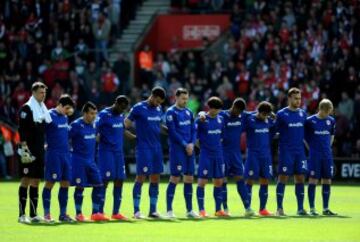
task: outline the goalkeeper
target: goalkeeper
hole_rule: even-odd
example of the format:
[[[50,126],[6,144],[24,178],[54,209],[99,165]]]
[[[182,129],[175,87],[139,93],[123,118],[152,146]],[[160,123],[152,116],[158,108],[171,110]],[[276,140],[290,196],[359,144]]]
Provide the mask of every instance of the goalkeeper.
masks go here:
[[[39,180],[44,177],[44,146],[45,124],[52,121],[51,117],[44,103],[47,88],[46,85],[40,82],[35,82],[32,86],[32,95],[28,101],[21,108],[19,112],[19,130],[21,142],[18,152],[20,156],[20,169],[21,183],[19,189],[19,217],[18,221],[21,223],[39,222],[43,219],[37,215],[38,193]],[[28,192],[29,190],[30,210],[30,218],[25,215],[25,211],[27,200]]]

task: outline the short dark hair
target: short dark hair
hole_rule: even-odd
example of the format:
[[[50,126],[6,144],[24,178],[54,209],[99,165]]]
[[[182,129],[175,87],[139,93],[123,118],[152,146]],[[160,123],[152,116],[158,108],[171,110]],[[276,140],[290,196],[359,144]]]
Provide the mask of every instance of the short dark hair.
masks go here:
[[[186,90],[188,89],[182,88],[178,88],[176,91],[175,95],[178,97],[183,94],[185,94],[185,95],[190,93]]]
[[[92,102],[89,101],[85,103],[82,108],[82,112],[85,113],[89,112],[91,108],[93,110],[97,110],[97,109],[96,105]]]
[[[215,109],[221,109],[223,107],[223,103],[221,99],[219,97],[213,96],[214,97],[210,97],[207,102],[207,105],[210,107],[208,108]]]
[[[238,109],[242,111],[245,110],[246,106],[246,103],[244,99],[239,97],[240,98],[236,98],[233,102],[233,106]]]
[[[273,107],[272,104],[266,101],[263,101],[259,103],[257,107],[258,112],[260,113],[264,113],[269,114],[273,111]]]
[[[116,104],[120,105],[121,104],[123,104],[128,105],[129,103],[129,99],[124,95],[120,95],[116,97],[116,102],[115,100]]]
[[[290,97],[293,95],[297,94],[301,94],[301,90],[299,88],[293,87],[294,88],[290,88],[288,92],[287,96]]]
[[[37,91],[39,89],[47,89],[47,87],[44,83],[37,81],[39,82],[35,82],[32,84],[31,91],[33,92]]]
[[[65,94],[61,95],[58,101],[58,104],[61,104],[63,106],[70,105],[68,106],[74,107],[75,104],[73,100],[69,94]]]
[[[162,87],[158,86],[157,86],[153,88],[151,92],[151,94],[152,96],[162,98],[160,99],[164,100],[166,96],[166,92],[165,91]]]

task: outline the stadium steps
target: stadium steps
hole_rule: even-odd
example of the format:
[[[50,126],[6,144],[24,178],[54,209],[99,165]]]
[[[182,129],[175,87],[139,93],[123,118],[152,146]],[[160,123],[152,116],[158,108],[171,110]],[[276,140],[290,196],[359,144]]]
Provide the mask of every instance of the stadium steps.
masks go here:
[[[122,36],[116,41],[112,47],[112,51],[110,53],[110,63],[114,63],[116,60],[119,52],[124,52],[130,55],[132,53],[136,43],[141,37],[146,30],[148,25],[156,14],[169,11],[170,5],[170,0],[146,0],[136,13],[135,19],[130,22],[127,28],[123,30]]]

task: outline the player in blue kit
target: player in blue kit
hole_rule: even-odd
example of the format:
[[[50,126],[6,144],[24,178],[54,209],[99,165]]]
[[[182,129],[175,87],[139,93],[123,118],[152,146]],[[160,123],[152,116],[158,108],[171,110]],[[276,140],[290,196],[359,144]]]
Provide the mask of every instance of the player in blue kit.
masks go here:
[[[154,87],[151,92],[151,96],[146,100],[138,103],[132,107],[129,114],[125,120],[125,127],[130,129],[135,123],[136,137],[136,152],[135,156],[136,160],[136,174],[135,183],[133,188],[134,216],[135,219],[140,219],[144,218],[140,211],[141,188],[147,176],[149,175],[150,184],[149,186],[150,206],[149,217],[154,218],[159,218],[161,217],[156,208],[158,199],[160,175],[163,171],[163,153],[160,141],[160,135],[163,111],[162,113],[161,105],[165,99],[165,90],[160,87]]]
[[[323,215],[338,215],[329,209],[330,187],[332,178],[334,173],[334,167],[332,155],[332,149],[331,147],[334,139],[335,125],[335,119],[329,115],[333,112],[333,103],[328,99],[323,99],[319,104],[319,109],[318,113],[307,118],[305,125],[305,137],[310,151],[308,164],[309,172],[308,196],[310,207],[310,214],[314,216],[320,215],[315,211],[315,192],[317,183],[321,178],[323,205]]]
[[[272,215],[266,208],[268,196],[268,188],[269,180],[272,176],[272,165],[271,144],[271,140],[274,133],[273,128],[275,124],[274,120],[272,118],[276,116],[272,112],[272,106],[269,102],[263,101],[257,107],[257,112],[247,117],[245,127],[247,138],[247,158],[245,164],[244,176],[246,180],[250,200],[251,202],[252,186],[254,181],[259,179],[260,187],[259,192],[260,204],[259,215],[264,216],[268,216]]]
[[[241,135],[244,130],[244,124],[246,120],[250,113],[244,111],[246,107],[246,103],[244,99],[240,98],[236,98],[233,103],[229,110],[225,110],[220,113],[224,120],[224,124],[223,147],[224,153],[225,173],[225,177],[223,185],[223,203],[224,211],[228,214],[227,197],[227,177],[233,177],[235,181],[237,186],[237,190],[242,200],[245,210],[245,216],[251,216],[255,214],[250,206],[250,202],[244,180],[243,178],[244,172],[242,157],[240,149],[240,143]]]
[[[91,186],[93,187],[92,194],[92,211],[91,220],[96,221],[107,221],[109,219],[99,212],[99,207],[101,202],[103,185],[100,172],[95,162],[96,142],[96,123],[94,122],[96,117],[97,111],[96,105],[88,101],[82,109],[83,116],[71,123],[70,128],[70,136],[72,147],[72,185],[76,186],[74,193],[74,197],[76,212],[76,220],[83,223],[86,219],[82,213],[83,193],[85,187]]]
[[[97,121],[98,139],[99,140],[98,157],[97,161],[104,184],[104,188],[102,192],[102,200],[100,205],[99,212],[104,214],[104,206],[107,186],[110,181],[114,181],[113,196],[113,209],[111,218],[117,220],[126,220],[127,218],[119,212],[122,196],[122,190],[123,182],[126,178],[123,148],[123,141],[124,133],[128,138],[132,135],[132,139],[137,138],[124,128],[124,116],[123,112],[127,109],[129,102],[126,96],[121,95],[117,97],[113,105],[99,112]]]
[[[189,98],[189,94],[187,90],[183,88],[176,89],[176,103],[167,110],[166,115],[166,122],[168,130],[169,138],[170,171],[171,174],[166,194],[167,212],[167,216],[170,218],[176,218],[175,214],[173,213],[172,204],[175,192],[176,185],[178,184],[182,175],[183,175],[184,185],[184,196],[186,204],[187,214],[186,212],[187,217],[194,218],[200,217],[192,210],[192,198],[193,190],[192,186],[194,175],[194,162],[195,158],[194,151],[194,146],[196,139],[195,124],[193,114],[186,106]]]
[[[307,162],[304,147],[304,126],[306,119],[306,114],[304,110],[300,109],[301,103],[301,91],[297,88],[291,88],[288,92],[288,106],[282,109],[277,112],[276,127],[279,134],[279,153],[278,176],[278,181],[276,189],[277,205],[277,210],[276,214],[279,216],[285,216],[283,208],[283,202],[285,186],[290,176],[294,175],[295,185],[295,192],[298,206],[297,213],[299,215],[307,215],[307,212],[303,209],[305,173],[307,175]]]
[[[70,185],[71,177],[70,151],[68,141],[69,128],[67,115],[68,116],[72,115],[74,108],[74,102],[69,95],[64,94],[59,99],[56,108],[49,110],[52,121],[46,125],[45,130],[47,147],[45,157],[45,185],[43,189],[42,196],[44,212],[44,221],[50,223],[54,222],[50,214],[51,191],[55,183],[56,182],[60,182],[60,187],[58,195],[58,199],[60,207],[60,212],[59,221],[66,222],[72,222],[76,221],[66,214],[68,198],[68,190]]]
[[[209,109],[206,115],[206,118],[203,122],[199,117],[196,121],[197,131],[197,136],[200,146],[200,150],[198,174],[197,198],[199,209],[199,214],[201,218],[209,217],[205,210],[204,202],[205,198],[205,186],[208,182],[209,179],[213,179],[214,188],[213,193],[215,201],[215,216],[222,217],[228,216],[221,208],[223,199],[222,196],[222,188],[224,176],[225,166],[223,159],[223,152],[222,141],[224,129],[224,120],[219,114],[223,104],[221,100],[217,97],[211,97],[207,102]]]

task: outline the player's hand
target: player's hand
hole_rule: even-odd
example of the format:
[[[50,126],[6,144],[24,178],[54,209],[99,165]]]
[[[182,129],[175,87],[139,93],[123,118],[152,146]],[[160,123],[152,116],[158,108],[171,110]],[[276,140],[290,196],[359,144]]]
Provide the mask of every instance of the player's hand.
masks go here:
[[[272,111],[270,115],[269,115],[271,119],[276,119],[276,114],[273,112]]]
[[[187,144],[186,148],[186,152],[188,156],[191,156],[193,154],[194,148],[194,144],[190,143],[191,144]]]
[[[199,119],[201,122],[205,122],[206,118],[206,113],[204,111],[200,111],[202,112],[199,112],[198,117],[199,115]]]

